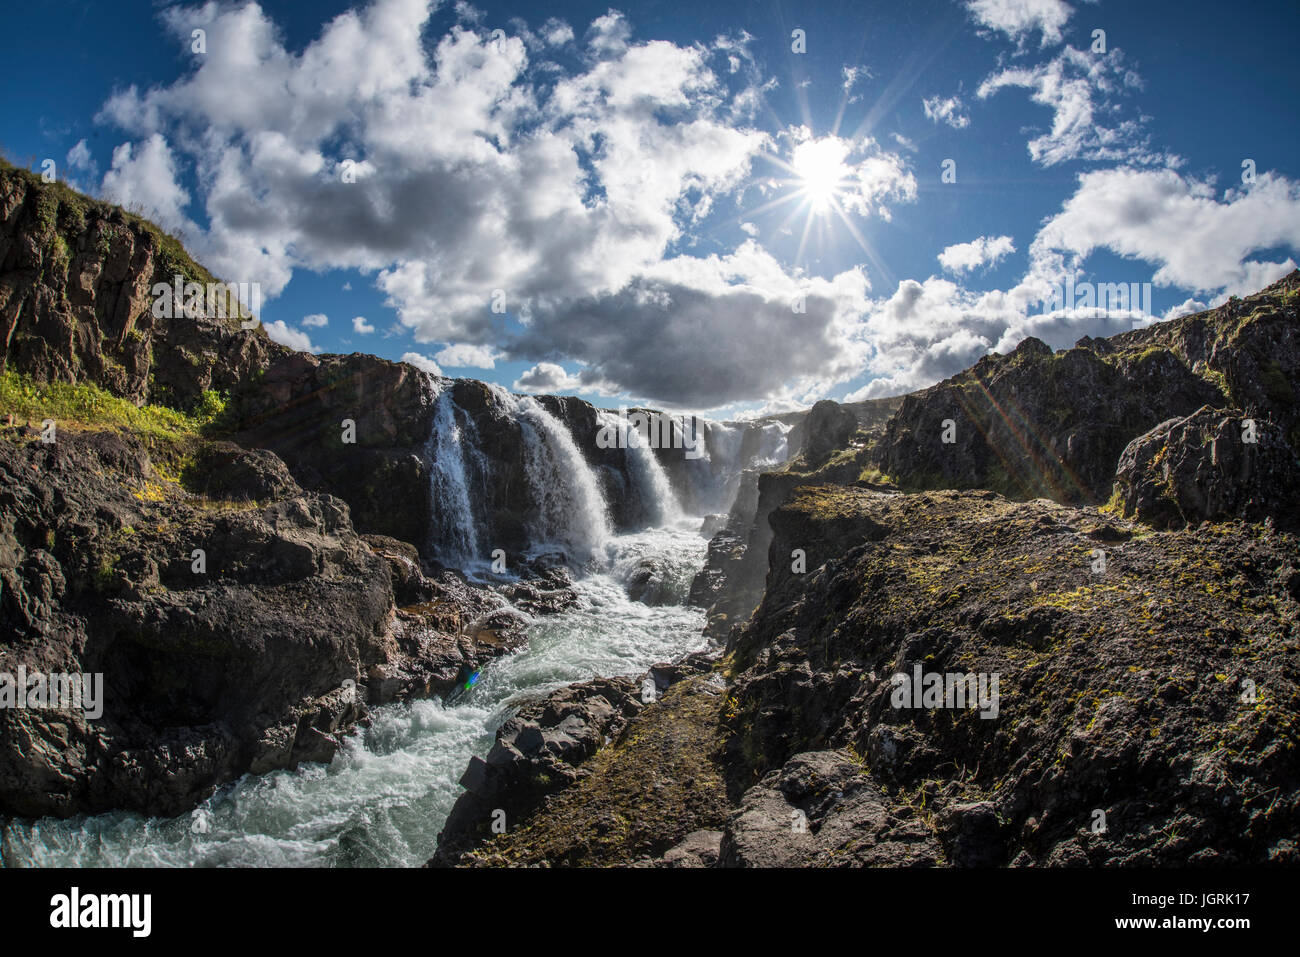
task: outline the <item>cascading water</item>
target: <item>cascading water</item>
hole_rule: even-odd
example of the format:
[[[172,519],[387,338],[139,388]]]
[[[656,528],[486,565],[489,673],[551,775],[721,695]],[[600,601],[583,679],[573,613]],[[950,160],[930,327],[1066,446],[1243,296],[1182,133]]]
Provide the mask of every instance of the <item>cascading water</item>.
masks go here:
[[[532,538],[535,549],[550,545],[565,546],[583,556],[589,555],[609,538],[611,533],[607,506],[595,474],[582,455],[566,427],[532,398],[515,396],[496,386],[491,386],[497,400],[516,414],[524,440],[524,458],[531,491],[537,506],[537,515],[532,524]]]
[[[444,388],[442,381],[430,376],[437,395],[432,431],[426,449],[430,467],[430,483],[432,524],[430,545],[444,562],[462,566],[481,559],[478,527],[470,494],[465,454],[466,430],[457,419],[458,410],[449,388]]]
[[[653,526],[671,525],[681,517],[681,509],[667,474],[653,450],[636,427],[628,420],[606,411],[601,411],[597,414],[602,425],[613,429],[615,434],[620,436],[620,446],[625,446],[631,474],[642,508],[643,520]]]

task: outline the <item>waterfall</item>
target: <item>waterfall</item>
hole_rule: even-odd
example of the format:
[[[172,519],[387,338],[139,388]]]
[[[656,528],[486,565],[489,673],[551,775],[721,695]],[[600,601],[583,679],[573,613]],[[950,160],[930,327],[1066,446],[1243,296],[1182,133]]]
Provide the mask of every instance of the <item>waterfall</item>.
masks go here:
[[[538,512],[530,527],[533,544],[559,544],[588,554],[609,539],[611,532],[607,506],[595,474],[584,458],[566,427],[531,397],[518,397],[495,385],[488,386],[501,404],[514,412],[523,435],[525,468]]]
[[[791,427],[779,421],[773,421],[764,424],[760,427],[759,446],[755,456],[755,464],[774,465],[784,464],[788,457],[788,434]]]
[[[621,444],[626,446],[629,471],[635,484],[642,509],[643,518],[652,526],[664,526],[672,523],[680,517],[681,509],[666,472],[652,449],[643,439],[639,430],[628,421],[612,413],[603,410],[598,413],[601,423],[623,433]]]
[[[431,471],[431,545],[433,551],[450,564],[463,565],[483,558],[480,552],[479,533],[469,489],[465,459],[466,433],[457,418],[458,408],[449,389],[445,389],[441,380],[430,377],[437,396],[432,430],[426,449]]]

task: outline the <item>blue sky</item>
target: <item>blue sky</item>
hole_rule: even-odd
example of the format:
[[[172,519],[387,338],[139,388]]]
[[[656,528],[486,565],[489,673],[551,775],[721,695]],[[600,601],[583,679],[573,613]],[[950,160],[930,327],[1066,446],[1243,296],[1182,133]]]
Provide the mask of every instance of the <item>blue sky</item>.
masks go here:
[[[37,168],[48,157],[73,185],[144,211],[182,236],[196,256],[227,281],[261,283],[263,320],[276,339],[321,352],[365,351],[523,390],[576,393],[607,407],[641,402],[732,415],[800,407],[818,399],[892,395],[930,384],[1033,334],[1060,348],[1083,336],[1113,333],[1248,293],[1292,270],[1300,245],[1300,155],[1295,110],[1300,84],[1292,47],[1300,10],[1293,1],[1220,4],[1054,0],[913,0],[907,3],[609,3],[511,4],[376,0],[370,3],[152,5],[49,2],[10,10],[2,66],[6,99],[0,143],[10,160]],[[1150,309],[1044,303],[1067,280],[1151,284]]]

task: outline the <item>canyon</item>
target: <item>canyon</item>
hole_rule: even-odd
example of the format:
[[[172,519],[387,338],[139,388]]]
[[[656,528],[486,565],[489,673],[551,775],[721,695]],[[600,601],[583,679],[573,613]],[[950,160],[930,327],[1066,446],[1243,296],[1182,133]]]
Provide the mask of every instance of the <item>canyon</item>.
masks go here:
[[[103,675],[103,711],[0,709],[0,796],[7,864],[182,864],[768,866],[1038,866],[1296,863],[1300,813],[1298,617],[1300,273],[1215,309],[1057,351],[1032,338],[922,392],[737,422],[699,421],[700,448],[636,441],[633,419],[573,397],[517,395],[483,381],[445,378],[372,356],[295,353],[234,315],[157,315],[148,294],[156,283],[216,281],[171,238],[131,215],[10,167],[0,171],[0,328],[5,340],[0,450],[0,671]],[[997,675],[994,708],[895,707],[896,674]],[[638,409],[659,436],[682,430],[680,416]],[[40,440],[45,415],[58,422],[57,442]]]

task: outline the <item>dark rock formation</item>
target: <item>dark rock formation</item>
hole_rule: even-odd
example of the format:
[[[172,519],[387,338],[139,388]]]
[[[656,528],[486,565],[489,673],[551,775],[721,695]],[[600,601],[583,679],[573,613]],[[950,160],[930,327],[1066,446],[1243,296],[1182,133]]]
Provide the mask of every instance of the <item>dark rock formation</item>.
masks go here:
[[[820,467],[836,451],[847,448],[850,439],[859,428],[858,419],[849,409],[831,400],[823,400],[816,403],[809,412],[804,424],[804,440],[800,455],[805,465],[812,468]]]
[[[453,808],[430,865],[613,864],[648,866],[699,866],[716,857],[717,836],[726,818],[725,788],[719,761],[718,715],[724,701],[722,678],[701,673],[713,664],[706,656],[696,655],[679,664],[658,666],[638,679],[601,679],[567,687],[524,709],[498,732],[497,742],[485,761],[474,758],[462,781],[468,789]],[[503,826],[492,832],[493,815]],[[637,794],[635,809],[628,803]]]
[[[1254,862],[1284,859],[1300,818],[1294,716],[1300,702],[1291,645],[1297,613],[1296,538],[1258,526],[1228,523],[1207,536],[1191,530],[1139,537],[1137,527],[1106,514],[1036,502],[1016,505],[990,493],[887,494],[863,489],[800,488],[774,516],[773,566],[763,604],[736,643],[733,761],[762,776],[804,751],[845,748],[862,757],[871,778],[899,803],[925,807],[950,863],[1058,863],[1070,858],[1111,865]],[[916,668],[928,673],[1000,675],[999,703],[990,717],[973,707],[897,708],[892,675],[912,676]],[[777,557],[804,541],[825,543],[809,554],[809,573],[793,575]]]
[[[232,308],[224,318],[205,304],[201,315],[154,316],[154,284],[172,285],[176,274],[191,282],[216,283],[215,278],[193,262],[176,241],[148,223],[113,206],[88,199],[59,184],[44,184],[37,175],[5,165],[0,168],[0,341],[4,344],[0,367],[32,376],[37,382],[90,382],[140,405],[149,400],[189,409],[205,389],[227,392],[259,374],[272,361],[290,351],[270,341],[260,326],[246,330]]]
[[[434,392],[428,377],[411,366],[362,355],[318,357],[295,352],[271,364],[263,376],[245,383],[235,396],[239,419],[236,439],[241,445],[271,449],[285,462],[302,488],[334,494],[348,503],[358,530],[416,542],[423,548],[430,524],[429,466],[423,454],[432,426]]]
[[[1206,312],[1105,339],[1082,338],[1075,347],[1055,354],[1039,339],[1025,339],[1010,356],[987,355],[968,371],[903,400],[872,460],[905,489],[988,488],[1016,498],[1044,497],[1070,504],[1103,502],[1109,497],[1117,459],[1129,442],[1165,420],[1188,416],[1204,405],[1240,408],[1245,415],[1277,422],[1294,449],[1300,423],[1293,389],[1300,376],[1300,312],[1300,272],[1294,272],[1262,292]]]
[[[461,626],[462,619],[505,603],[452,581],[429,581],[407,563],[415,550],[407,543],[357,537],[343,501],[302,491],[288,479],[284,465],[268,451],[240,454],[226,443],[203,449],[189,468],[185,471],[207,495],[197,496],[168,475],[142,440],[124,434],[62,431],[56,443],[44,445],[30,429],[10,429],[0,437],[0,673],[103,674],[103,714],[89,718],[85,709],[0,709],[0,813],[61,815],[124,808],[151,814],[175,814],[191,808],[215,787],[238,776],[332,758],[341,733],[364,714],[365,702],[448,691],[484,662],[517,644],[519,637]],[[400,586],[408,597],[429,596],[425,607],[395,610],[390,565],[405,570]]]
[[[1256,522],[1271,517],[1288,526],[1300,520],[1300,463],[1281,428],[1271,422],[1204,407],[1189,417],[1167,421],[1132,441],[1121,456],[1115,479],[1118,505],[1124,515],[1163,528],[1236,518]]]
[[[770,771],[759,784],[746,791],[728,823],[720,844],[718,867],[934,866],[944,860],[939,840],[910,807],[895,805],[847,751],[820,751],[795,755],[779,770]]]
[[[566,687],[524,708],[498,730],[495,745],[484,760],[474,756],[460,782],[468,789],[456,802],[439,837],[438,850],[430,864],[443,865],[456,863],[463,854],[493,834],[494,817],[508,827],[534,810],[546,795],[570,786],[587,770],[581,766],[609,739],[619,734],[642,706],[640,683],[630,678],[600,678]]]

